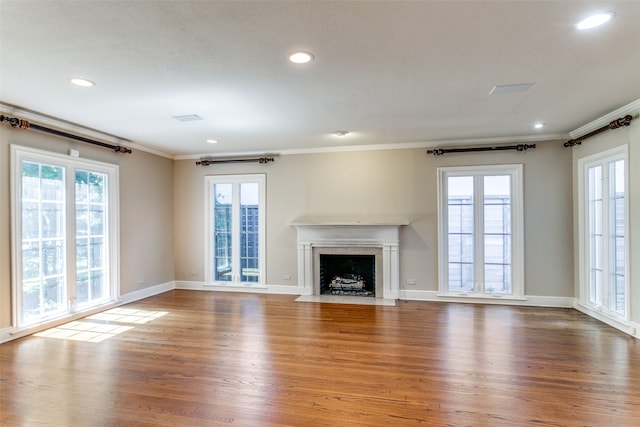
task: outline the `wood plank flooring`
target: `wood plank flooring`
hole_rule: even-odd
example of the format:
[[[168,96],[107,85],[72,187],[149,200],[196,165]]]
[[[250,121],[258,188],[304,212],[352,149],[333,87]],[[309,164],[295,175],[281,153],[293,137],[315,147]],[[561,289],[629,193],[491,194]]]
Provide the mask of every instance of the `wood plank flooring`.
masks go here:
[[[0,345],[0,425],[8,426],[476,426],[640,426],[640,342],[574,310],[404,301],[394,307],[294,302],[295,296],[245,294],[176,290],[134,303],[122,308],[167,313],[146,323],[121,323],[134,328],[97,343],[31,336]],[[86,319],[81,321],[113,326],[122,322]]]

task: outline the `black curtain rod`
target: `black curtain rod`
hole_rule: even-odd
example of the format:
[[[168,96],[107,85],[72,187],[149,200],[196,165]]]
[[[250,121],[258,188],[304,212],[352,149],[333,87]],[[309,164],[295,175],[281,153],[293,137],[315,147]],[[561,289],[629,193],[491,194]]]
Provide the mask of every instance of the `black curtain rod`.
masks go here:
[[[210,159],[212,160],[205,159],[198,161],[196,161],[196,165],[203,166],[208,166],[213,164],[232,163],[243,163],[250,162],[264,164],[269,163],[274,161],[274,157],[261,157],[259,158],[241,158],[231,159],[233,158],[227,159]]]
[[[499,146],[488,146],[480,147],[464,148],[436,149],[428,150],[426,154],[432,154],[436,156],[452,153],[478,152],[489,151],[503,151],[510,150],[525,151],[529,149],[535,149],[537,145],[533,144],[517,144],[519,145]]]
[[[564,147],[572,147],[576,145],[580,145],[583,140],[601,133],[607,130],[612,129],[616,129],[625,126],[629,126],[633,118],[631,115],[627,115],[611,122],[607,125],[601,127],[579,138],[572,139],[564,143]]]
[[[114,145],[91,139],[65,132],[39,125],[30,123],[26,120],[8,116],[0,115],[0,122],[5,122],[10,123],[11,127],[23,129],[32,129],[75,140],[111,149],[118,153],[123,153],[125,154],[132,153],[131,149],[118,145]]]

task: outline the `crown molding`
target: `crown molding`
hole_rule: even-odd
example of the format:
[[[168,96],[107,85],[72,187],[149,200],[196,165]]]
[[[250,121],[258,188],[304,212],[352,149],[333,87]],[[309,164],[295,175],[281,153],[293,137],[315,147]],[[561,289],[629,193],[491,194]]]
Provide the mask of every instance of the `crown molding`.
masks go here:
[[[215,154],[209,153],[178,155],[174,156],[174,160],[198,160],[203,158],[212,157],[260,156],[267,155],[279,156],[309,154],[345,152],[370,151],[391,150],[425,148],[432,148],[444,146],[451,147],[473,144],[480,145],[486,145],[508,143],[518,143],[550,141],[567,139],[569,134],[545,134],[541,135],[530,135],[503,137],[426,141],[399,143],[375,144],[361,145],[322,147],[303,149],[294,149],[266,152],[246,152],[224,153]]]
[[[638,117],[638,112],[640,112],[640,98],[616,110],[605,115],[586,124],[581,127],[570,132],[571,139],[575,139],[587,134],[595,130],[607,125],[614,120],[626,115],[631,114],[636,120]]]

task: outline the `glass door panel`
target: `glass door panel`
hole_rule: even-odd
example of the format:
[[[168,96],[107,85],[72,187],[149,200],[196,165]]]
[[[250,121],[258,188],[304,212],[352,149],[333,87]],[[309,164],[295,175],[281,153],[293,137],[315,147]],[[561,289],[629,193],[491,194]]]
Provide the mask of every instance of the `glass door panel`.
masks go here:
[[[21,161],[21,252],[20,256],[21,262],[21,324],[28,325],[38,322],[42,318],[50,317],[66,310],[66,286],[65,267],[66,263],[65,226],[65,168],[57,166],[27,161]]]
[[[226,281],[231,282],[233,278],[233,243],[232,239],[233,227],[233,217],[232,213],[233,199],[233,189],[231,183],[222,183],[213,185],[214,197],[214,216],[213,220],[214,224],[214,267],[213,276],[215,281]]]
[[[474,176],[463,176],[461,177],[447,177],[448,199],[448,291],[453,292],[474,292]]]
[[[611,273],[612,277],[610,291],[611,309],[622,315],[626,314],[626,249],[625,228],[626,220],[625,197],[625,164],[624,160],[619,160],[614,162],[610,163],[610,196],[611,200],[610,205],[611,251],[612,264]]]
[[[603,274],[604,268],[603,247],[602,210],[603,206],[602,183],[602,166],[595,166],[588,169],[588,193],[589,197],[588,201],[589,253],[589,275],[590,299],[591,303],[598,305],[602,304],[602,291],[604,279]]]
[[[511,177],[507,175],[499,175],[495,176],[485,176],[483,180],[484,208],[483,218],[484,222],[484,293],[499,294],[510,294],[512,290],[511,265],[512,251],[511,242],[512,238],[511,211]]]
[[[244,182],[240,184],[240,262],[241,282],[258,282],[259,276],[259,183]]]
[[[106,277],[108,270],[108,260],[105,241],[107,234],[107,217],[108,207],[106,193],[109,178],[106,174],[77,169],[75,173],[76,241],[76,304],[80,307],[93,305],[109,297],[108,281]]]

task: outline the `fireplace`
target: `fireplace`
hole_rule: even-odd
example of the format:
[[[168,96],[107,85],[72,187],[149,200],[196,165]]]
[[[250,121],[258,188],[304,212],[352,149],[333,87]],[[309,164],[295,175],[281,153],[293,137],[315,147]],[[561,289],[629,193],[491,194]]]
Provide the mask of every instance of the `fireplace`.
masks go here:
[[[298,239],[298,285],[300,295],[360,296],[383,299],[397,299],[399,291],[399,227],[409,223],[404,221],[380,222],[338,221],[300,221],[293,222],[297,229]]]

